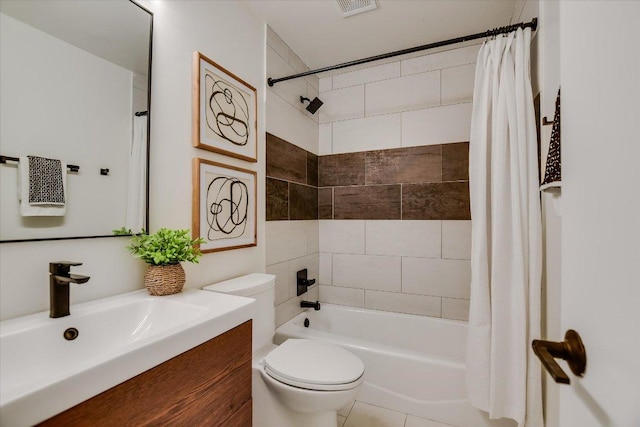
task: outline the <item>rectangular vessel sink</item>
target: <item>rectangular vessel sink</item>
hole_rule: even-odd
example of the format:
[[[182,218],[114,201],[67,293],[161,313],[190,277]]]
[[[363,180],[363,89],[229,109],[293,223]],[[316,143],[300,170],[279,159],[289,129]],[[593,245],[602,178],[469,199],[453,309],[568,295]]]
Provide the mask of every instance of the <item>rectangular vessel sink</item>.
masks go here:
[[[0,425],[32,425],[44,420],[229,330],[251,318],[253,299],[198,290],[187,290],[171,296],[153,297],[143,290],[72,306],[70,316],[55,319],[49,318],[46,312],[0,322]]]

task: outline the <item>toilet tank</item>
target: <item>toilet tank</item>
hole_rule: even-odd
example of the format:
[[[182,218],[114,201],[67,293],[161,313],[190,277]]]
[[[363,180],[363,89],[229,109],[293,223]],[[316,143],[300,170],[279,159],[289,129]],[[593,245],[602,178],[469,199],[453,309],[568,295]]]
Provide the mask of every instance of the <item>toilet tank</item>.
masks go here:
[[[276,276],[268,274],[255,273],[205,286],[203,290],[216,292],[252,298],[256,300],[254,307],[252,319],[252,349],[254,352],[268,344],[271,344],[275,331],[275,284]]]

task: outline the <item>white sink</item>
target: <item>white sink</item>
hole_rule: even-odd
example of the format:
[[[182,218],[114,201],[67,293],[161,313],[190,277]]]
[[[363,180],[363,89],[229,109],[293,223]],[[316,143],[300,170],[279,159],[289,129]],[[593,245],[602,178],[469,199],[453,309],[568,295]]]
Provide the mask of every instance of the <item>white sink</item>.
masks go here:
[[[113,297],[71,306],[71,316],[53,319],[45,312],[0,322],[0,425],[33,425],[69,408],[163,362],[213,338],[252,318],[253,299],[198,290],[187,290],[171,296],[155,297],[142,290]],[[63,334],[69,328],[76,328],[79,335],[73,340],[66,340]]]

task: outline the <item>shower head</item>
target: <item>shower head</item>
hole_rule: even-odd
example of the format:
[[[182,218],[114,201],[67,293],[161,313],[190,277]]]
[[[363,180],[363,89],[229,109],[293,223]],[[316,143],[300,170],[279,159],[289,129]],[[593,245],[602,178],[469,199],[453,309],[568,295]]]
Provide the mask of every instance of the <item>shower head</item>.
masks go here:
[[[306,108],[306,110],[310,112],[311,114],[315,114],[318,109],[323,105],[323,103],[320,99],[316,97],[312,100],[309,99],[302,96],[300,96],[300,102],[303,103],[308,100],[309,104]]]

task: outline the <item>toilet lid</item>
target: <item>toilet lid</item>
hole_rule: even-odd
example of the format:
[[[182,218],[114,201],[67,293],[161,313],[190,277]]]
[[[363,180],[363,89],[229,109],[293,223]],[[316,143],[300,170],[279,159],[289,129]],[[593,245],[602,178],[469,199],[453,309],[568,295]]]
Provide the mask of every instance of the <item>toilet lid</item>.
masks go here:
[[[355,387],[364,373],[364,364],[358,357],[336,345],[320,341],[304,339],[289,339],[268,354],[264,359],[265,371],[273,378],[286,384],[298,387],[315,390],[341,390]]]

